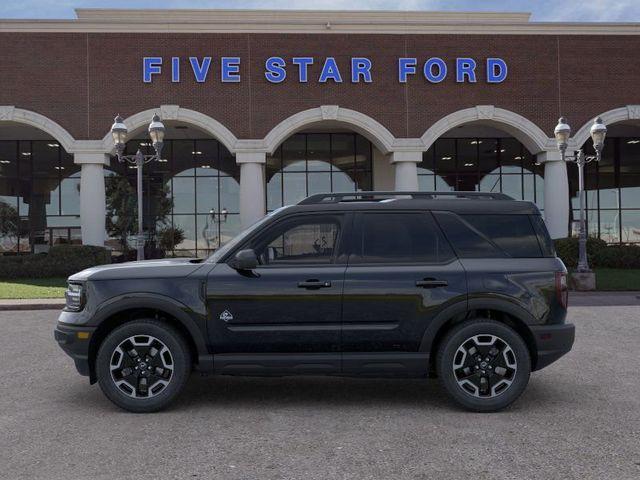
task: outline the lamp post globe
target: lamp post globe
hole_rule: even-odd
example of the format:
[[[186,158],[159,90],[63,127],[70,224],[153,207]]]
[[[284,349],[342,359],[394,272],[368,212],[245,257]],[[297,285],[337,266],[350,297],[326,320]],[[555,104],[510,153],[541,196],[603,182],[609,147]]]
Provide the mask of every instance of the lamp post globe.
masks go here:
[[[152,143],[158,157],[160,157],[164,139],[165,133],[165,127],[160,118],[158,114],[154,114],[148,128],[149,135],[152,141]]]
[[[127,138],[128,130],[124,122],[123,118],[118,114],[115,118],[111,128],[111,132],[115,148],[120,155],[124,150]]]
[[[567,148],[571,132],[571,128],[564,117],[561,117],[558,122],[554,130],[554,133],[559,150],[564,154]]]
[[[607,128],[600,117],[597,117],[594,122],[590,129],[590,133],[593,143],[594,148],[599,156],[603,149],[605,137],[607,132]]]

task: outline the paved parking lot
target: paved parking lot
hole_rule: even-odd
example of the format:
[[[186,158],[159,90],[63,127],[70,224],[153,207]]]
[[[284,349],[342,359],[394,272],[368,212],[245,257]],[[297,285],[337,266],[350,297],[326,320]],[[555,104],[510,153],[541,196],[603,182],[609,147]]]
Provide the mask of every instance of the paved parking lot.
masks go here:
[[[640,479],[640,307],[620,307],[573,307],[570,319],[577,324],[577,342],[572,353],[551,367],[533,375],[528,390],[512,408],[499,414],[473,414],[460,411],[448,401],[436,381],[317,378],[204,378],[193,376],[183,398],[168,411],[151,415],[135,415],[118,410],[103,397],[99,389],[77,375],[71,362],[53,341],[52,331],[57,311],[0,312],[0,477],[10,479],[169,478],[272,479],[390,479],[499,478],[554,479],[583,478]]]

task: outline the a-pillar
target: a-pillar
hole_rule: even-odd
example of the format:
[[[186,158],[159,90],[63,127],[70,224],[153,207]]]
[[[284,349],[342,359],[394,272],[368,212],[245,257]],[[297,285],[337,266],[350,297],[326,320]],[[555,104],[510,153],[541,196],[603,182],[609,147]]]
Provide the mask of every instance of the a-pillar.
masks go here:
[[[240,217],[242,229],[248,227],[264,216],[266,212],[265,203],[265,191],[264,168],[266,161],[266,154],[263,152],[236,152],[236,161],[240,166]]]
[[[82,243],[86,245],[104,246],[105,238],[106,203],[104,173],[103,169],[104,165],[109,165],[109,156],[103,153],[89,153],[83,152],[74,154],[74,163],[81,165],[80,194],[80,212]]]
[[[568,236],[569,218],[569,189],[566,162],[562,161],[560,152],[552,151],[547,152],[542,152],[537,155],[537,159],[538,163],[544,164],[544,216],[546,225],[551,237],[555,239],[560,238],[564,238]]]

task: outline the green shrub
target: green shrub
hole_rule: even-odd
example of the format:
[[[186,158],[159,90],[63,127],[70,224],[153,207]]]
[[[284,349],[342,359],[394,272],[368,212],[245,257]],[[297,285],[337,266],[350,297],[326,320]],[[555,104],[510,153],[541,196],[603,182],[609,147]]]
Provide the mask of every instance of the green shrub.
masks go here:
[[[89,267],[110,263],[111,259],[110,253],[105,247],[67,245],[53,246],[48,253],[12,256],[0,256],[0,279],[30,278],[66,277]]]
[[[640,247],[635,245],[611,245],[594,253],[592,262],[594,267],[604,268],[625,269],[636,269],[640,268]]]
[[[557,254],[562,260],[567,268],[567,269],[571,270],[577,267],[579,252],[578,238],[573,237],[569,238],[559,239],[555,241],[555,246]],[[603,240],[593,237],[589,237],[587,240],[587,255],[590,265],[593,261],[596,254],[608,248],[607,243]]]

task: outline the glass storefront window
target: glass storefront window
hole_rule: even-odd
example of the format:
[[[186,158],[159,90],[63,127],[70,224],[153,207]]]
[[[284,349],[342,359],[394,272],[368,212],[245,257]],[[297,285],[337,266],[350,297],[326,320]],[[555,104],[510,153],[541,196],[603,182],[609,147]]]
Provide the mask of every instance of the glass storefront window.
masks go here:
[[[588,229],[590,235],[596,236],[610,243],[640,243],[640,237],[637,233],[638,225],[636,212],[640,205],[640,143],[636,138],[607,136],[601,161],[588,164],[585,169],[585,184],[587,209],[589,224]],[[577,222],[579,218],[578,177],[577,167],[570,162],[567,166],[568,173],[573,222]],[[586,153],[592,152],[591,139],[582,147]]]
[[[51,246],[78,240],[79,220],[79,167],[73,163],[73,157],[69,154],[54,140],[31,140],[9,141],[0,141],[0,210],[3,217],[1,221],[11,223],[11,228],[7,235],[0,238],[0,253],[19,253],[46,252]]]
[[[144,166],[143,175],[145,230],[157,236],[164,228],[182,228],[185,239],[168,255],[185,256],[206,256],[230,239],[240,230],[239,219],[239,168],[233,155],[221,144],[213,139],[177,140],[167,139],[162,154],[162,161],[150,162]],[[105,172],[105,176],[124,175],[134,190],[136,186],[136,170],[121,164],[114,158],[111,163],[111,171]],[[152,147],[146,139],[128,141],[126,151],[133,153],[139,148],[146,154],[152,153]],[[161,218],[159,207],[165,194],[174,203],[165,219]],[[117,244],[113,239],[108,243]]]
[[[423,156],[422,162],[418,165],[419,185],[420,190],[450,191],[455,190],[465,191],[502,192],[516,199],[534,201],[542,210],[544,181],[542,175],[544,170],[535,165],[535,157],[528,152],[518,140],[511,138],[439,138]]]
[[[372,144],[365,138],[355,133],[302,133],[294,135],[285,141],[272,155],[267,157],[266,172],[266,197],[267,210],[271,211],[284,205],[289,205],[297,203],[304,198],[315,193],[332,192],[345,192],[372,189]]]

